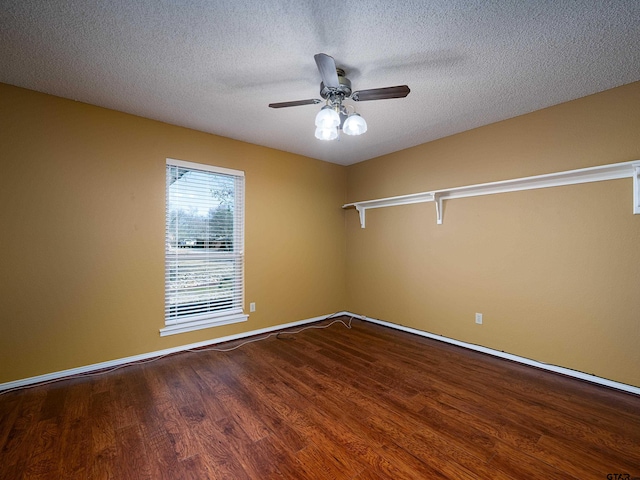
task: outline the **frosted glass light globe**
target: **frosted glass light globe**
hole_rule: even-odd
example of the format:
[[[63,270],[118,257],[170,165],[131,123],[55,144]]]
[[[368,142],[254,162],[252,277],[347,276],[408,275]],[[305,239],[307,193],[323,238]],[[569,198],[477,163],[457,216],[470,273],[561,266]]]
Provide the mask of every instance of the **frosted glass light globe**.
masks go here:
[[[352,113],[345,121],[343,127],[343,132],[348,135],[361,135],[367,131],[367,126],[366,122],[363,117],[356,113]]]
[[[327,105],[320,110],[317,115],[315,119],[315,124],[318,128],[329,129],[327,128],[337,127],[340,123],[340,117],[338,113],[331,107]]]
[[[315,133],[315,137],[321,140],[333,140],[337,139],[338,135],[337,127],[331,127],[329,128],[316,128]]]

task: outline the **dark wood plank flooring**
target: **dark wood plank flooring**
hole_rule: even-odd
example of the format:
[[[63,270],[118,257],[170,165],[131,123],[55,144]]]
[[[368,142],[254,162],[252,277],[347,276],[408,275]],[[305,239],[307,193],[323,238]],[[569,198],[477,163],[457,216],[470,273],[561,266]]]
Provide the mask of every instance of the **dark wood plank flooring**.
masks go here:
[[[24,479],[387,479],[640,479],[640,397],[619,392],[354,319],[351,331],[340,324],[248,344],[231,352],[185,352],[145,364],[132,365],[103,375],[67,380],[0,395],[0,479]]]

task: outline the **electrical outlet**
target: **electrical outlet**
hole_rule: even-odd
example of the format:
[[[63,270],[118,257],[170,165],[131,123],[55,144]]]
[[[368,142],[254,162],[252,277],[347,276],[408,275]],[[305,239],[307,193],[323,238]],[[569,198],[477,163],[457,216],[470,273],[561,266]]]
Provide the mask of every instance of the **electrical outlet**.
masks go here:
[[[255,312],[256,308],[256,306],[255,302],[251,302],[249,308],[250,306],[250,312]]]
[[[483,314],[481,313],[475,313],[475,323],[478,324],[482,324],[483,322]]]

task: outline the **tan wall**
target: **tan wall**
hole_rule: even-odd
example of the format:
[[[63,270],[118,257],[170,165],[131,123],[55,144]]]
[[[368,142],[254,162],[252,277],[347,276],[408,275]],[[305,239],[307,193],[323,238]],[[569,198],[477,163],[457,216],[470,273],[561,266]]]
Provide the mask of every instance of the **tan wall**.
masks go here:
[[[436,225],[434,203],[368,210],[366,230],[360,229],[356,211],[347,211],[347,263],[348,309],[357,313],[618,381],[640,387],[640,215],[632,215],[632,179],[621,180],[445,201],[444,225]],[[640,82],[625,86],[348,167],[348,197],[350,202],[640,159]],[[482,327],[474,323],[475,311],[485,314]]]
[[[346,196],[346,171],[344,167],[173,126],[146,119],[0,84],[0,122],[2,173],[0,191],[0,211],[2,266],[0,273],[0,383],[182,345],[327,314],[345,309],[345,246],[344,213],[340,207]],[[165,161],[169,157],[246,171],[246,304],[256,301],[257,309],[247,322],[161,338],[158,333],[163,323]]]
[[[0,151],[3,174],[0,201],[2,267],[0,271],[0,383],[267,327],[344,309],[488,347],[640,386],[640,248],[640,216],[631,215],[631,180],[623,180],[447,201],[443,225],[436,225],[433,203],[368,211],[366,230],[360,230],[355,211],[344,212],[338,207],[346,202],[640,159],[640,82],[626,86],[345,168],[318,161],[0,84]],[[160,338],[158,330],[163,326],[164,168],[166,156],[246,171],[246,302],[257,302],[248,322]],[[474,312],[484,313],[483,326],[474,325]]]

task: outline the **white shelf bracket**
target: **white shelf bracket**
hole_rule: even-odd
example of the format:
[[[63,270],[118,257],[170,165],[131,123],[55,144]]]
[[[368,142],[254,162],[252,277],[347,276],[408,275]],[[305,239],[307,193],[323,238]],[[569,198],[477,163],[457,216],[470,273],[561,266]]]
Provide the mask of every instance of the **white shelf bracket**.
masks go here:
[[[437,223],[439,225],[443,223],[443,200],[441,194],[435,193],[434,196],[434,201],[436,209]]]
[[[355,207],[359,214],[361,228],[364,229],[365,227],[365,214],[366,208],[360,205],[355,205]]]
[[[633,166],[634,170],[633,175],[633,195],[634,207],[633,214],[640,214],[640,164],[634,164]]]

